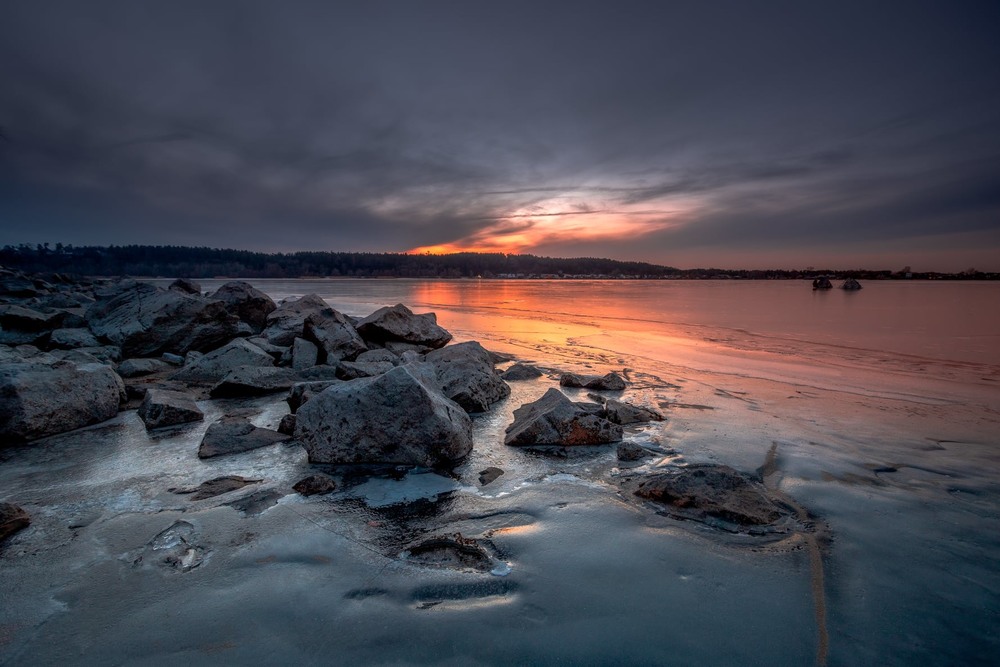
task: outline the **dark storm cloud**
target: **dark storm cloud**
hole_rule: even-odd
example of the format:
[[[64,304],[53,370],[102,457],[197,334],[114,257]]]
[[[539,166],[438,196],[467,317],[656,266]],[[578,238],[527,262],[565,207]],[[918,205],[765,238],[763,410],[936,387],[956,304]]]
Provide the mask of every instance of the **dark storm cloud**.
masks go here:
[[[546,230],[543,249],[554,254],[612,254],[683,265],[687,248],[748,249],[838,244],[846,258],[873,240],[896,238],[904,251],[909,239],[1000,230],[1000,104],[998,10],[994,3],[701,3],[495,3],[41,2],[6,4],[0,33],[0,242],[185,243],[285,250],[309,248],[389,250],[484,241]],[[642,219],[642,233],[628,238],[591,238],[580,246],[552,232],[556,219],[615,228],[608,216]]]

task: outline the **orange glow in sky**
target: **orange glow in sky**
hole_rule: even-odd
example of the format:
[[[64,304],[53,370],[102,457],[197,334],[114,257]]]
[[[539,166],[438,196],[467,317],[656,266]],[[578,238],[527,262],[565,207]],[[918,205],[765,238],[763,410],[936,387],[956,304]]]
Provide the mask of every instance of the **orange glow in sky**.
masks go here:
[[[653,232],[683,224],[696,209],[696,201],[670,201],[657,204],[625,205],[598,208],[557,198],[526,207],[516,209],[489,222],[481,229],[465,237],[441,244],[412,248],[409,253],[446,254],[460,252],[483,252],[522,253],[541,246],[548,246],[564,243],[599,242],[603,240],[633,239]]]

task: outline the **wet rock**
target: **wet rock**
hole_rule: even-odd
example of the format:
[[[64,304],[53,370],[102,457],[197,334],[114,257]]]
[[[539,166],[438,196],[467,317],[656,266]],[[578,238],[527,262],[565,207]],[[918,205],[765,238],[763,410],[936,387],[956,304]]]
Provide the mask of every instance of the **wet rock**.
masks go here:
[[[625,380],[615,372],[611,372],[603,376],[580,375],[571,373],[564,373],[560,378],[560,385],[567,387],[577,387],[597,390],[618,391],[624,390],[627,386]]]
[[[543,375],[539,369],[532,365],[521,363],[516,363],[501,374],[501,378],[507,381],[521,381],[535,379]]]
[[[478,342],[472,341],[449,346],[425,354],[425,362],[433,367],[438,385],[444,395],[457,403],[468,412],[484,412],[495,402],[509,396],[510,388],[500,377],[494,368],[491,355]]]
[[[326,308],[309,314],[304,323],[304,337],[316,343],[323,351],[322,360],[331,365],[337,361],[354,359],[358,354],[368,349],[366,345],[351,322],[341,313],[331,308]]]
[[[451,334],[437,324],[435,313],[415,314],[401,303],[391,307],[383,307],[358,322],[357,331],[364,339],[379,342],[397,341],[435,348],[441,348],[451,340]],[[387,345],[388,349],[397,352]]]
[[[0,365],[0,441],[17,442],[28,441],[97,423],[114,417],[118,412],[119,404],[126,399],[124,384],[121,379],[110,367],[100,364],[85,364],[78,366],[62,360],[51,366],[37,363],[10,363]]]
[[[484,486],[489,484],[494,481],[499,477],[504,474],[503,470],[497,467],[490,466],[479,472],[479,483]]]
[[[634,492],[637,496],[666,504],[672,509],[681,511],[686,518],[712,517],[743,526],[758,526],[773,523],[787,513],[769,497],[762,484],[728,466],[704,464],[688,466],[677,471],[654,474],[643,479]]]
[[[471,420],[459,406],[442,395],[438,389],[407,367],[401,365],[380,376],[332,385],[313,397],[297,411],[296,439],[304,445],[312,462],[344,464],[363,463],[383,463],[429,467],[452,464],[466,456],[472,448]]]
[[[24,509],[17,505],[4,502],[0,504],[0,541],[3,540],[26,527],[30,524],[30,517]]]
[[[337,367],[321,364],[316,366],[297,372],[297,376],[302,382],[323,381],[331,381],[338,380],[337,373]]]
[[[593,445],[620,441],[623,433],[620,425],[614,424],[596,414],[593,410],[570,401],[563,393],[552,387],[537,401],[523,405],[514,411],[514,422],[506,429],[505,444],[516,446],[547,445]]]
[[[261,336],[274,345],[290,347],[296,337],[302,337],[304,333],[304,323],[310,315],[330,308],[322,298],[314,294],[308,294],[297,300],[287,301],[281,304],[266,317],[266,325]]]
[[[427,566],[482,572],[491,572],[496,566],[494,560],[488,552],[476,540],[465,538],[456,533],[452,536],[435,537],[422,541],[410,546],[403,554],[405,560]]]
[[[295,414],[299,408],[313,396],[330,386],[339,383],[339,379],[334,380],[329,380],[305,382],[296,383],[290,388],[289,395],[285,401],[288,403],[291,414]]]
[[[237,490],[249,485],[259,483],[264,480],[258,479],[250,479],[239,476],[222,476],[203,482],[199,486],[191,488],[170,489],[171,492],[178,494],[191,494],[190,501],[197,501],[206,499]]]
[[[307,496],[327,494],[336,490],[336,481],[331,477],[324,474],[314,474],[302,479],[293,486],[293,490],[302,495]]]
[[[235,339],[215,350],[191,360],[181,369],[170,376],[172,380],[191,383],[218,383],[236,368],[248,366],[259,367],[273,367],[274,362],[270,355],[243,339]]]
[[[296,420],[296,414],[285,414],[282,418],[277,429],[278,433],[284,434],[290,437],[294,435]]]
[[[841,288],[845,290],[852,291],[861,290],[862,288],[861,284],[857,280],[853,278],[847,278],[841,286]]]
[[[205,416],[197,406],[191,395],[183,392],[154,388],[148,388],[138,411],[138,415],[148,430],[203,420]]]
[[[812,285],[813,289],[816,290],[831,289],[833,286],[829,279],[825,277],[818,277],[813,280]]]
[[[400,362],[400,357],[396,354],[386,349],[375,349],[362,352],[356,357],[355,361],[361,363],[386,362],[397,366]]]
[[[173,369],[171,365],[159,359],[151,358],[141,358],[137,359],[128,359],[122,362],[118,367],[118,372],[121,377],[126,378],[131,378],[144,376],[169,371]]]
[[[255,492],[248,496],[224,504],[248,515],[258,515],[262,513],[267,509],[275,505],[285,494],[273,489],[268,489]]]
[[[100,347],[101,343],[97,339],[89,330],[81,328],[62,328],[53,330],[49,338],[49,344],[50,348],[69,349],[96,347]]]
[[[135,283],[118,290],[113,296],[102,298],[88,308],[86,318],[91,331],[97,336],[118,345],[126,357],[151,357],[167,352],[185,353],[190,350],[209,351],[236,336],[238,319],[226,312],[224,304],[191,294],[161,289],[147,283]]]
[[[367,377],[372,377],[380,375],[391,370],[395,367],[391,362],[356,362],[342,361],[337,364],[337,377],[343,380],[350,380]]]
[[[231,281],[222,285],[211,295],[211,299],[222,301],[230,312],[236,315],[239,319],[252,327],[255,332],[259,332],[265,328],[268,315],[278,308],[271,298],[248,283],[241,281]]]
[[[133,564],[137,566],[146,563],[157,564],[183,572],[187,572],[199,566],[204,560],[207,550],[203,547],[194,543],[196,536],[195,526],[186,521],[178,520],[155,536],[146,546],[144,550],[133,560]]]
[[[258,396],[287,390],[298,381],[298,377],[291,369],[270,367],[240,366],[229,372],[224,379],[211,389],[210,394],[213,398]]]
[[[288,436],[273,430],[255,426],[246,419],[241,417],[224,418],[210,425],[202,439],[198,452],[198,458],[208,458],[248,451],[287,440]]]
[[[663,417],[660,413],[648,408],[634,405],[613,399],[608,399],[604,404],[604,414],[609,421],[618,424],[625,425],[650,422],[651,421],[663,421]]]
[[[639,461],[652,455],[651,453],[639,445],[635,443],[627,441],[623,441],[618,445],[616,454],[619,461],[630,462]]]
[[[291,350],[291,365],[293,369],[297,371],[306,369],[317,365],[319,350],[315,344],[303,338],[295,338]]]

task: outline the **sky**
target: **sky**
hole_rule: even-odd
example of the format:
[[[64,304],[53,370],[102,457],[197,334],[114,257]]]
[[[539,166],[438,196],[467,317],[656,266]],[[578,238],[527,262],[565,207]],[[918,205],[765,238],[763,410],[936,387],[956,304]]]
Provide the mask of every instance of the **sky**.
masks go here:
[[[989,1],[814,2],[681,0],[649,2],[609,1],[200,2],[0,1],[0,244],[32,243],[193,245],[270,251],[505,252],[643,260],[682,268],[877,268],[951,271],[1000,269],[1000,3]]]

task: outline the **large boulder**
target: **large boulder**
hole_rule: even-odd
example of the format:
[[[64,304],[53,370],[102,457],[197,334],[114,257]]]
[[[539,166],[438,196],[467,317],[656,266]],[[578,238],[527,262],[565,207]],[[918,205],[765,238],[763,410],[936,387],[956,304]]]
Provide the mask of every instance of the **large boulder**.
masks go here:
[[[289,405],[290,413],[295,414],[300,407],[315,395],[329,387],[340,382],[339,378],[332,380],[324,380],[304,382],[298,382],[291,387],[286,401]]]
[[[753,526],[771,524],[789,513],[786,509],[776,504],[770,497],[760,482],[727,466],[710,464],[688,466],[679,470],[653,474],[643,480],[634,492],[637,496],[666,504],[686,518],[702,519],[712,517],[736,524]]]
[[[114,417],[125,396],[124,382],[110,367],[100,364],[84,364],[79,366],[63,361],[52,365],[37,363],[13,363],[0,365],[0,441],[13,442],[28,441],[94,424]]]
[[[292,370],[285,368],[250,366],[238,366],[231,371],[217,384],[211,389],[210,394],[212,398],[244,397],[259,396],[288,390],[300,379]]]
[[[593,445],[621,441],[623,433],[622,427],[599,416],[600,406],[574,403],[559,390],[551,387],[541,398],[534,402],[523,405],[514,411],[514,422],[506,429],[505,444],[514,446],[553,445],[571,446],[576,445]]]
[[[242,281],[231,281],[222,285],[211,295],[212,299],[219,300],[226,304],[227,309],[252,327],[257,332],[263,330],[267,323],[267,318],[277,307],[273,300],[265,293]]]
[[[147,430],[204,420],[204,414],[197,406],[191,395],[183,392],[154,388],[149,388],[137,412]]]
[[[492,355],[477,342],[473,341],[449,346],[425,354],[425,362],[433,367],[438,384],[445,396],[456,402],[468,412],[473,413],[486,411],[495,402],[509,396],[510,388],[500,377],[494,368]]]
[[[243,339],[236,339],[215,350],[193,360],[171,376],[172,380],[191,383],[216,383],[220,381],[230,372],[239,366],[249,366],[270,367],[274,366],[273,358],[263,350]]]
[[[366,345],[351,322],[341,313],[331,308],[311,313],[304,321],[304,334],[306,338],[313,341],[323,350],[326,363],[331,364],[337,361],[354,359],[358,354],[368,349]]]
[[[298,371],[313,367],[318,363],[318,347],[310,341],[303,338],[296,338],[291,348],[291,365],[294,370]]]
[[[382,375],[332,385],[301,406],[296,414],[295,437],[305,446],[311,462],[341,464],[393,464],[429,467],[455,464],[472,450],[471,420],[462,408],[442,395],[436,386],[408,367],[400,366]]]
[[[431,313],[417,315],[401,303],[391,307],[383,307],[358,322],[356,327],[363,339],[383,343],[389,341],[396,341],[433,348],[443,347],[451,340],[452,335],[437,324],[436,315]]]
[[[109,292],[108,296],[94,303],[86,312],[87,323],[94,334],[121,347],[124,357],[151,357],[166,352],[183,354],[192,350],[208,352],[236,336],[239,319],[228,313],[223,303],[175,290],[165,290],[146,283],[134,283]]]
[[[325,301],[316,294],[308,294],[297,300],[284,302],[266,316],[266,325],[261,336],[273,345],[287,347],[292,345],[295,338],[303,336],[305,321],[311,314],[320,312],[329,308]]]
[[[201,442],[198,453],[198,458],[209,458],[222,455],[244,452],[287,440],[289,437],[273,430],[255,426],[246,419],[241,417],[228,417],[211,424],[207,430]]]
[[[65,314],[61,312],[46,313],[19,305],[0,305],[0,327],[6,330],[13,330],[25,332],[35,332],[50,331],[60,326]]]

